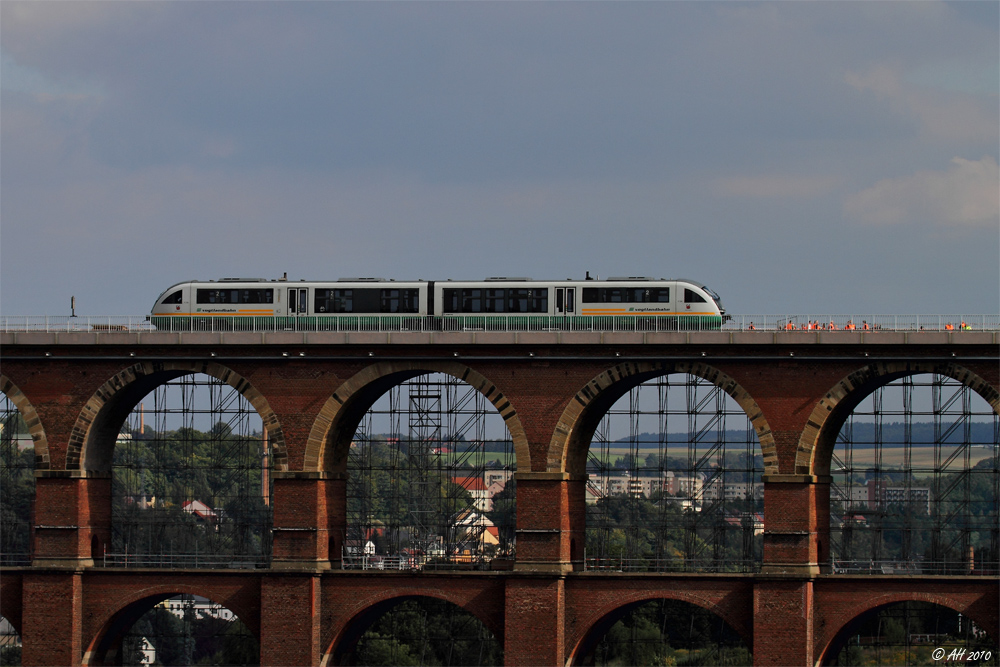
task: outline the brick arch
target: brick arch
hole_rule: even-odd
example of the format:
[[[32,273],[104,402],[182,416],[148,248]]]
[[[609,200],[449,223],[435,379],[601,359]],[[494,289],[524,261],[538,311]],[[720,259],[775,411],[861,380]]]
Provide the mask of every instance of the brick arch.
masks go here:
[[[264,396],[245,379],[230,369],[215,362],[198,361],[140,362],[123,370],[104,383],[90,398],[84,406],[69,437],[66,459],[66,470],[110,470],[112,447],[106,444],[116,439],[121,425],[138,402],[156,387],[172,379],[194,373],[202,373],[227,383],[248,400],[261,417],[268,432],[273,451],[272,463],[276,470],[287,470],[287,452],[281,427],[277,417]]]
[[[984,398],[996,412],[1000,415],[1000,392],[980,376],[957,363],[918,362],[883,362],[866,365],[839,381],[814,408],[801,435],[796,454],[795,474],[829,475],[830,464],[839,431],[844,422],[857,405],[877,388],[897,379],[911,375],[930,373],[948,376],[964,384]]]
[[[752,650],[753,642],[753,629],[746,621],[743,609],[732,608],[718,604],[711,598],[691,591],[677,590],[658,592],[651,592],[647,590],[622,590],[616,592],[610,605],[590,607],[585,615],[581,615],[576,624],[581,630],[578,635],[569,639],[567,665],[576,665],[585,657],[580,653],[589,648],[588,642],[598,639],[594,634],[607,632],[613,624],[632,608],[644,603],[663,599],[685,602],[709,611],[722,619],[740,635],[747,647]]]
[[[835,619],[826,619],[826,625],[830,630],[819,635],[816,645],[818,648],[816,664],[822,665],[832,658],[831,651],[840,649],[837,643],[842,633],[849,628],[852,623],[864,614],[895,603],[912,601],[932,603],[960,613],[970,618],[992,638],[997,639],[996,629],[999,619],[996,609],[983,609],[984,605],[970,604],[969,600],[957,595],[952,596],[947,593],[928,593],[903,591],[872,595],[866,594],[853,597],[858,601],[852,605],[845,606]]]
[[[631,389],[652,378],[675,373],[689,373],[713,383],[732,397],[748,415],[756,433],[761,450],[766,474],[778,474],[778,458],[773,435],[760,407],[749,393],[732,378],[716,368],[700,362],[625,362],[610,368],[589,381],[568,404],[558,422],[548,448],[546,467],[547,472],[566,472],[583,474],[586,460],[586,452],[598,421],[617,400]]]
[[[358,372],[339,386],[320,411],[313,425],[307,440],[303,469],[308,472],[337,470],[346,465],[347,447],[364,415],[377,399],[393,386],[423,374],[439,372],[450,375],[472,386],[491,402],[503,418],[512,439],[517,469],[530,470],[530,457],[526,435],[516,411],[508,399],[489,379],[467,366],[456,362],[429,361],[425,362],[385,362],[373,364]]]
[[[34,445],[36,469],[48,469],[50,464],[47,439],[44,428],[34,407],[28,399],[10,379],[4,375],[0,374],[0,389],[17,408],[26,423]]]
[[[144,614],[160,602],[180,594],[198,595],[223,606],[233,612],[253,634],[260,646],[260,608],[251,608],[243,604],[237,599],[227,599],[224,604],[220,599],[225,597],[226,591],[217,591],[223,595],[214,595],[211,586],[183,583],[164,583],[132,590],[109,605],[100,608],[101,613],[92,619],[95,630],[85,651],[83,665],[102,664],[107,651],[111,644],[127,631]]]
[[[349,609],[344,609],[343,617],[347,619],[338,629],[323,654],[322,666],[334,664],[336,659],[342,657],[343,642],[357,629],[356,624],[363,622],[369,622],[368,628],[397,603],[416,598],[430,598],[447,602],[471,614],[485,626],[502,646],[504,641],[503,618],[490,613],[488,609],[469,603],[482,599],[482,595],[474,595],[480,591],[463,590],[460,594],[446,590],[417,587],[400,587],[402,588],[383,589],[358,599]]]

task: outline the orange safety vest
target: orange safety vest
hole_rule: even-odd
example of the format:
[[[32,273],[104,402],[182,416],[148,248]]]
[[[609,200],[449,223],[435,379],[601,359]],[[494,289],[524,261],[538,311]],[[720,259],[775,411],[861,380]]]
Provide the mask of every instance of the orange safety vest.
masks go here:
[[[866,323],[868,322],[864,322],[862,328],[864,330],[869,330],[870,326]]]
[[[837,328],[834,323],[834,322],[831,321],[829,324],[829,330],[836,330]]]
[[[786,324],[785,329],[788,330],[793,330],[794,328],[794,326],[790,321]]]
[[[846,330],[854,330],[857,328],[856,327],[853,323],[849,322],[845,327]]]
[[[954,330],[954,328],[953,324],[949,323],[944,326],[945,330]]]

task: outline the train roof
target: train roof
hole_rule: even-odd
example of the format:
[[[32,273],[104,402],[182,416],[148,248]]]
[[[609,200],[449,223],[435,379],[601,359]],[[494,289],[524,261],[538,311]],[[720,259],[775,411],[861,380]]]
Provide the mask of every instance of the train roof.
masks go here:
[[[528,277],[515,277],[492,276],[482,279],[460,279],[426,280],[422,279],[408,280],[387,279],[382,277],[339,277],[334,280],[313,280],[307,279],[291,280],[286,278],[228,277],[206,280],[192,279],[175,283],[164,290],[163,294],[184,284],[199,284],[254,283],[263,284],[286,283],[292,284],[307,283],[426,283],[434,282],[453,283],[510,282],[547,283],[572,282],[602,283],[611,282],[672,282],[685,283],[704,288],[704,284],[699,281],[685,278],[658,278],[646,276],[614,276],[602,279],[598,278],[535,279]]]

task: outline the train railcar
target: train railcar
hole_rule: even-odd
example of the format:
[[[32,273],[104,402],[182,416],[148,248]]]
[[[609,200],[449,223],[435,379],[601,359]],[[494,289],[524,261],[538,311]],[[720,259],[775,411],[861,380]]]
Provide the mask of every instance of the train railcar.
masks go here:
[[[702,284],[684,279],[663,280],[644,277],[616,277],[595,281],[588,276],[586,280],[540,281],[527,278],[495,277],[480,281],[399,281],[376,278],[341,278],[334,282],[226,278],[215,281],[192,281],[174,284],[158,297],[150,315],[150,322],[159,329],[175,330],[278,329],[309,330],[630,330],[719,329],[726,315],[719,295]]]

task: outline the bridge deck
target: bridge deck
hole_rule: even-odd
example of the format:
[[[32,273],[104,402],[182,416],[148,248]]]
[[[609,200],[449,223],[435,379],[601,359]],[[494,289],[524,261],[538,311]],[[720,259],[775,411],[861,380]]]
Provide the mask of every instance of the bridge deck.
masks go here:
[[[884,346],[1000,345],[1000,331],[925,331],[909,332],[887,331],[819,331],[724,331],[702,332],[494,332],[474,331],[452,332],[180,332],[133,331],[43,332],[28,331],[0,333],[0,346],[45,346],[62,345],[83,346],[106,345],[119,346],[208,345],[240,346],[245,345],[281,346],[286,345],[322,346],[370,345],[437,346],[624,346],[645,345],[678,346],[732,345],[761,346],[811,345]]]

